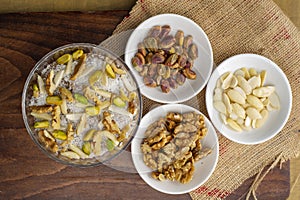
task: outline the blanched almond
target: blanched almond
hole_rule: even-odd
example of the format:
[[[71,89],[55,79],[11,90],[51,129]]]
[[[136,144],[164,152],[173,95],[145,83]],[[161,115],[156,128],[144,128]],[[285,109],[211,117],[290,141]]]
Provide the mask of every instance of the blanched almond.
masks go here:
[[[234,73],[235,76],[240,76],[245,77],[245,72],[243,70],[239,69],[240,70],[236,70]]]
[[[222,89],[220,88],[216,88],[214,91],[213,101],[222,101]]]
[[[240,124],[238,124],[233,120],[229,118],[227,120],[228,125],[234,130],[240,132],[242,131],[242,128],[238,125]]]
[[[255,76],[251,77],[248,81],[249,85],[253,88],[251,89],[254,89],[261,86],[261,80],[260,76]]]
[[[237,116],[243,119],[245,119],[246,115],[246,113],[244,109],[240,104],[234,103],[232,105],[233,111]]]
[[[228,113],[230,114],[232,111],[232,105],[231,107],[229,96],[228,98],[227,94],[223,93],[223,102],[225,105]]]
[[[241,104],[245,104],[245,98],[243,98],[243,96],[237,91],[232,89],[228,91],[227,94],[231,101]]]
[[[235,75],[233,75],[230,85],[231,88],[235,88],[237,86],[238,82],[238,81]]]
[[[266,121],[268,117],[269,114],[267,110],[266,111],[265,109],[260,112],[260,113],[262,117],[262,119],[257,119],[256,122],[256,128],[260,128]]]
[[[253,68],[250,68],[249,71],[250,77],[256,76],[257,75],[257,71]]]
[[[269,99],[271,106],[277,110],[280,109],[280,103],[279,98],[276,92],[273,92],[269,97]]]
[[[246,101],[252,106],[258,109],[259,110],[263,109],[264,107],[263,103],[260,101],[260,99],[255,96],[251,95],[248,95]]]
[[[260,75],[261,81],[261,86],[263,86],[264,85],[267,74],[266,70],[262,70],[264,71],[261,71]]]
[[[238,86],[233,89],[237,91],[242,95],[242,97],[246,99],[246,94],[243,89]]]
[[[244,123],[246,127],[250,127],[251,123],[251,119],[248,115],[245,120],[245,123]]]
[[[233,76],[233,75],[234,74],[230,73],[226,76],[227,77],[223,79],[222,85],[222,89],[228,89],[230,86]]]
[[[249,107],[246,109],[246,113],[249,117],[249,118],[253,120],[257,119],[261,119],[262,117],[258,110],[253,107]]]
[[[238,85],[243,89],[246,94],[247,95],[251,93],[252,92],[252,88],[244,77],[238,76],[237,77],[238,81]]]
[[[249,72],[247,68],[244,67],[240,69],[244,72],[244,78],[248,80],[250,77],[250,76]]]
[[[264,87],[260,87],[253,90],[253,94],[258,97],[268,97],[275,91],[275,87],[273,86],[266,86]]]
[[[225,104],[221,101],[215,101],[213,104],[216,110],[220,112],[221,113],[226,114],[226,108]]]
[[[220,117],[222,122],[226,125],[227,125],[227,118],[225,114],[221,113],[220,112]]]

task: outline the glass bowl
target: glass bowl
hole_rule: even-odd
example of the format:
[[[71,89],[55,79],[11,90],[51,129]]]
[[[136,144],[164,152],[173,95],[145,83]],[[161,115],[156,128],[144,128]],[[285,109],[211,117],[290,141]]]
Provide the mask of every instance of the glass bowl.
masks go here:
[[[140,90],[136,80],[127,66],[120,58],[111,52],[94,44],[82,43],[75,43],[60,47],[50,52],[41,59],[34,67],[29,74],[24,87],[22,97],[22,112],[24,123],[29,134],[38,147],[49,157],[58,162],[63,164],[82,167],[89,166],[95,166],[112,159],[121,152],[128,146],[135,135],[140,122],[142,111],[142,102]],[[119,129],[118,133],[110,133],[115,137],[103,134],[104,129],[109,129],[112,124],[105,126],[103,114],[106,110]],[[75,75],[76,67],[82,60],[80,56],[76,62],[76,55],[71,53],[77,52],[81,53],[77,50],[83,50],[86,56],[85,67],[73,82],[69,78]],[[33,106],[42,106],[46,104],[53,109],[42,117],[37,118],[32,116],[32,112],[37,113]],[[122,70],[126,74],[118,74],[113,67],[113,73],[117,76],[114,78],[109,77],[106,68],[107,62]],[[47,96],[59,96],[61,100],[65,101],[67,106],[63,108],[62,105],[54,105],[47,100]],[[88,102],[82,101],[80,94],[85,97],[87,88],[93,91],[98,100],[92,99],[88,96]],[[59,65],[57,59],[68,53],[71,57],[69,62],[71,69],[70,73],[66,73],[67,69],[68,61],[63,65],[64,60],[60,60]],[[34,127],[36,121],[46,121],[43,117],[48,119],[49,126],[45,128],[38,128]],[[69,101],[63,94],[59,88],[64,87],[72,92],[73,99]],[[57,129],[57,121],[55,121],[54,107],[60,110],[60,127]],[[42,138],[46,140],[54,141],[58,148],[48,147],[42,142]],[[46,81],[47,77],[51,82],[53,87],[57,86],[52,95],[49,92]],[[91,85],[90,78],[96,71],[100,71],[101,76],[96,76],[96,82]],[[38,81],[38,75],[42,78],[45,85],[46,93],[43,94],[43,90]],[[96,143],[95,135],[101,133],[101,142]],[[54,77],[50,80],[48,77],[52,68],[54,72]],[[94,129],[90,138],[86,137],[87,131]],[[83,149],[84,141],[88,141],[90,147]],[[101,91],[105,91],[112,96],[101,96]],[[73,133],[67,128],[71,123],[73,127]],[[64,132],[63,136],[61,139],[57,130]],[[94,91],[99,85],[100,94]],[[96,149],[97,146],[102,149],[100,154]],[[116,98],[120,104],[120,99],[122,105],[114,103]],[[129,110],[129,101],[133,109]],[[63,74],[61,81],[58,74]],[[79,125],[82,120],[84,125],[80,127]],[[123,139],[119,136],[122,134],[126,137]],[[86,121],[82,119],[84,114]],[[73,153],[66,154],[65,151]],[[80,155],[83,151],[85,155]],[[93,108],[90,111],[88,107]],[[77,147],[74,152],[74,146]],[[80,150],[79,154],[75,152]],[[124,131],[126,125],[127,130]]]

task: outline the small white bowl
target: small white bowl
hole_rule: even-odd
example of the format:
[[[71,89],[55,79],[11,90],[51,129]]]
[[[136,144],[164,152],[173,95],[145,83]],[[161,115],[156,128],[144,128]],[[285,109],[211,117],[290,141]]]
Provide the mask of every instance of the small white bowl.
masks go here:
[[[267,58],[259,55],[253,54],[241,54],[229,58],[222,62],[214,71],[208,83],[206,90],[206,105],[208,112],[210,118],[216,129],[226,137],[231,140],[238,143],[245,144],[258,144],[266,141],[274,137],[278,133],[279,133],[286,123],[290,114],[292,105],[292,94],[289,82],[283,71],[273,62]],[[269,112],[269,116],[266,122],[262,127],[250,130],[251,131],[236,132],[224,125],[220,118],[219,113],[213,106],[213,98],[214,88],[216,87],[216,83],[220,76],[226,72],[230,71],[233,72],[243,67],[250,68],[255,68],[259,72],[263,70],[267,70],[267,75],[265,85],[271,85],[275,86],[276,90],[280,100],[280,104],[281,108],[277,111],[273,111]]]
[[[195,170],[193,178],[190,182],[186,184],[182,184],[176,181],[173,182],[168,180],[162,181],[155,180],[151,176],[152,169],[145,165],[143,158],[143,154],[141,151],[141,144],[144,137],[144,133],[149,125],[156,121],[160,118],[165,116],[169,112],[177,112],[181,113],[190,112],[196,112],[203,115],[202,113],[195,109],[191,107],[181,104],[166,104],[168,105],[159,106],[152,110],[143,117],[139,126],[137,133],[132,142],[131,147],[131,152],[134,164],[136,169],[143,180],[149,185],[153,188],[161,192],[171,194],[180,194],[187,193],[191,191],[196,189],[205,182],[206,182],[213,172],[217,164],[219,151],[218,137],[212,125],[209,120],[205,116],[205,123],[208,129],[208,133],[201,143],[204,148],[211,148],[213,152],[206,157],[195,163]]]
[[[179,15],[173,14],[162,14],[150,18],[145,21],[138,26],[133,32],[130,37],[127,43],[125,53],[125,63],[129,66],[138,82],[142,94],[148,98],[158,102],[165,103],[178,103],[186,101],[197,95],[205,86],[211,74],[213,67],[213,54],[211,45],[207,36],[203,30],[196,23],[190,19]],[[196,72],[197,76],[196,80],[189,80],[187,79],[184,85],[180,86],[176,89],[171,89],[170,93],[163,93],[160,88],[161,87],[152,88],[145,86],[143,82],[143,78],[139,74],[133,67],[131,61],[138,49],[137,47],[138,43],[142,42],[147,35],[148,31],[155,25],[170,25],[171,29],[170,34],[175,35],[177,30],[183,30],[185,36],[192,35],[194,43],[198,46],[198,58],[194,61],[193,70]]]

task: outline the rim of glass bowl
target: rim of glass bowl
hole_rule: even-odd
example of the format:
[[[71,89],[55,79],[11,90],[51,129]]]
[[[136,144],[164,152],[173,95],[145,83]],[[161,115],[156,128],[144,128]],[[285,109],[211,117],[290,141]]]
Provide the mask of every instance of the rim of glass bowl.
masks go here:
[[[22,96],[22,104],[21,102],[22,110],[22,115],[25,126],[27,131],[31,138],[34,142],[39,148],[42,152],[50,158],[59,163],[71,166],[82,167],[88,167],[97,166],[102,164],[111,160],[117,156],[127,148],[132,141],[135,136],[142,117],[143,106],[142,101],[142,97],[140,89],[138,83],[136,79],[124,61],[118,56],[112,52],[106,49],[91,43],[73,43],[61,46],[51,51],[44,56],[36,63],[34,67],[30,72],[27,78],[23,89]],[[56,155],[45,148],[38,140],[34,135],[35,135],[30,126],[28,122],[28,117],[26,109],[26,95],[28,91],[30,83],[35,73],[40,66],[56,54],[60,52],[64,52],[72,48],[76,49],[80,47],[90,49],[97,49],[111,56],[115,59],[122,63],[122,64],[130,75],[132,79],[136,85],[136,92],[138,93],[139,105],[138,104],[139,110],[139,114],[138,112],[136,127],[132,131],[131,137],[127,141],[120,149],[116,151],[116,153],[111,156],[107,159],[101,160],[96,159],[96,162],[91,163],[87,162],[87,164],[82,164],[73,162],[69,162],[60,158]],[[80,161],[86,161],[81,159],[80,159]]]

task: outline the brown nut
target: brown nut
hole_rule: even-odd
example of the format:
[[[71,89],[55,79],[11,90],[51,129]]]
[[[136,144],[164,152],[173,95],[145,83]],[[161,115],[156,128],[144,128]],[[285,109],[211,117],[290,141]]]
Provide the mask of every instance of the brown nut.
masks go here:
[[[133,66],[136,70],[137,72],[141,72],[143,70],[143,66],[142,62],[139,58],[135,56],[136,57],[133,57],[131,61]]]
[[[190,59],[191,58],[193,60],[195,60],[198,56],[198,48],[197,47],[194,43],[190,45],[188,53]]]
[[[175,65],[170,66],[171,69],[177,69],[181,67],[178,63],[173,64]]]
[[[182,46],[175,46],[174,49],[175,49],[175,53],[177,53],[179,55],[183,54],[184,51],[183,50]]]
[[[164,37],[160,44],[160,47],[164,49],[166,49],[170,48],[175,44],[175,40],[174,36],[170,35],[169,35],[165,37]]]
[[[172,89],[176,89],[178,86],[177,82],[172,78],[170,78],[168,79],[169,83],[169,84]]]
[[[171,30],[171,27],[168,25],[164,25],[163,27],[162,25],[160,36],[159,34],[159,38],[161,38],[161,39],[167,36]]]
[[[165,62],[165,65],[170,66],[174,65],[176,62],[178,58],[178,55],[176,54],[171,54],[167,59]]]
[[[193,37],[190,35],[189,35],[185,37],[183,43],[183,47],[184,49],[188,49],[190,45],[191,45],[193,41]]]
[[[157,86],[156,81],[154,81],[151,77],[147,76],[145,76],[143,80],[145,85],[149,87],[156,87]]]
[[[175,35],[176,43],[177,45],[182,46],[183,45],[184,37],[184,32],[182,30],[178,30]]]
[[[170,92],[170,86],[168,81],[164,79],[162,80],[161,81],[161,88],[162,92],[166,93]]]
[[[138,52],[138,53],[135,54],[135,57],[139,58],[139,60],[140,60],[142,65],[146,64],[145,63],[145,58],[142,54]]]
[[[148,66],[144,65],[143,69],[139,74],[144,77],[145,76],[148,74]]]
[[[187,60],[187,56],[184,54],[181,55],[180,54],[177,62],[181,67],[184,67],[186,64]]]
[[[151,64],[152,63],[152,59],[153,53],[151,52],[147,54],[145,58],[145,61],[147,65]]]
[[[151,37],[147,37],[149,38],[144,39],[144,44],[147,50],[152,52],[156,52],[158,48],[158,43],[156,39],[157,38]]]
[[[158,37],[160,34],[162,29],[161,26],[157,25],[155,26],[154,26],[149,30],[148,35],[150,37]]]
[[[171,112],[166,115],[167,119],[173,121],[177,123],[181,122],[183,119],[183,118],[182,114],[173,112]]]
[[[196,80],[196,76],[197,76],[195,72],[189,68],[187,67],[186,66],[183,70],[183,73],[186,78],[194,80],[195,78]]]
[[[143,43],[139,43],[138,46],[138,52],[140,53],[145,57],[147,54],[147,52]]]
[[[176,81],[179,85],[183,85],[186,79],[186,78],[182,73],[178,73],[176,76]]]
[[[157,64],[151,64],[149,67],[148,71],[148,75],[151,77],[154,77],[156,75],[157,71]]]
[[[155,64],[159,64],[164,62],[165,58],[164,56],[158,53],[155,53],[152,57],[152,63]]]

